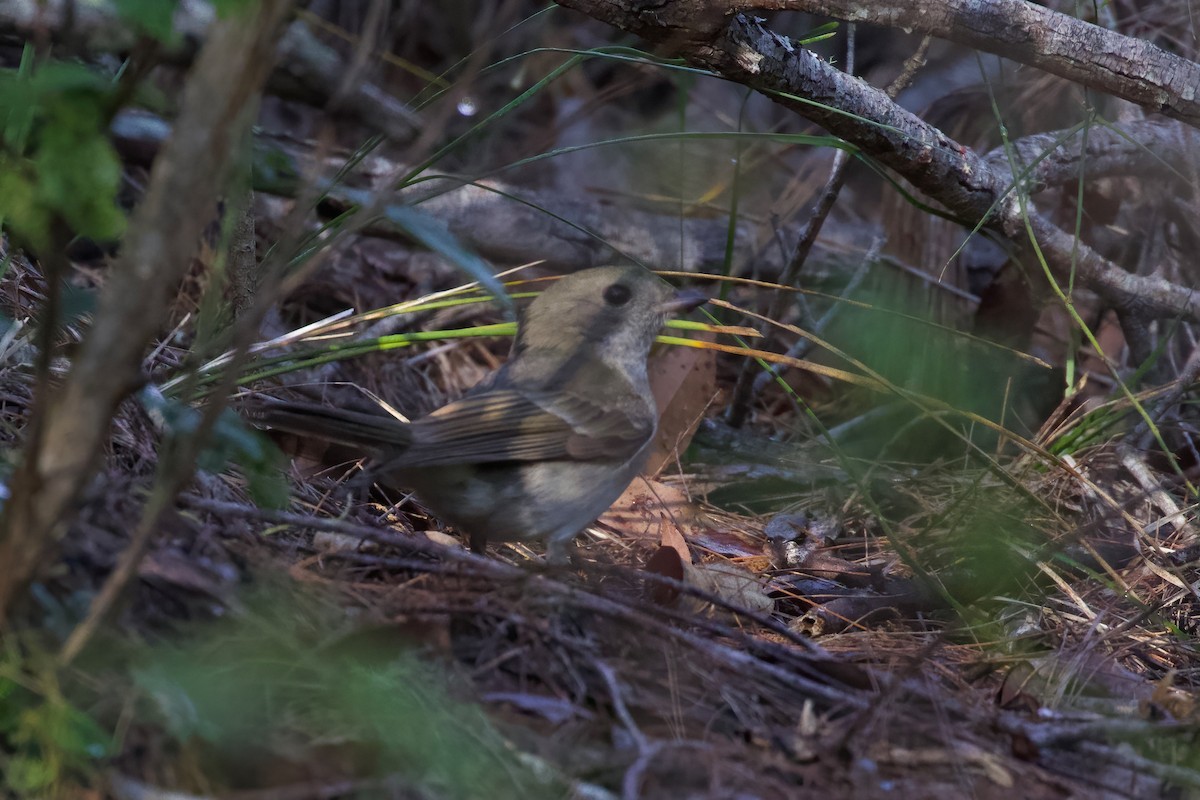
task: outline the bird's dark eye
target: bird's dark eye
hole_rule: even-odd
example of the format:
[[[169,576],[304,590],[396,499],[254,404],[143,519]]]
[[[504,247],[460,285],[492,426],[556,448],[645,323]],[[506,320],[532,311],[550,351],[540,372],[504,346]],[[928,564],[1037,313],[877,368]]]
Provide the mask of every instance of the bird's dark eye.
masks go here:
[[[631,289],[625,285],[616,283],[609,286],[604,290],[603,297],[604,301],[610,305],[618,306],[623,305],[631,299],[632,293]]]

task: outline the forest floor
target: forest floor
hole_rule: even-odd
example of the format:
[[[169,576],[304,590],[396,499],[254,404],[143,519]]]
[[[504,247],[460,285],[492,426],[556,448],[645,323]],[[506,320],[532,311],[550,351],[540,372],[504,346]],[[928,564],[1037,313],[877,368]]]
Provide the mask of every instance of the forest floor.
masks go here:
[[[446,796],[451,797],[1143,797],[1198,786],[1191,670],[1195,592],[1183,578],[1187,526],[1153,525],[1164,515],[1126,480],[1117,449],[1099,446],[1076,456],[1073,472],[1008,458],[999,472],[953,464],[873,465],[870,476],[840,474],[847,464],[816,443],[780,446],[764,437],[770,418],[760,416],[757,433],[734,433],[712,418],[700,425],[687,460],[663,459],[658,478],[641,478],[579,541],[573,568],[548,569],[535,546],[501,545],[475,556],[404,494],[348,488],[354,463],[331,468],[328,454],[297,462],[288,510],[271,510],[252,503],[239,473],[203,474],[142,560],[115,625],[97,631],[68,674],[69,694],[89,718],[117,726],[105,779],[114,797],[210,797]],[[65,566],[36,592],[47,631],[77,614],[122,554],[154,465],[154,424],[132,403],[121,413],[107,470],[64,546]],[[495,362],[487,346],[475,343],[439,353],[440,367],[475,376]],[[714,450],[758,453],[758,472],[703,461]],[[724,372],[710,358],[696,365],[701,385],[725,385]],[[353,380],[386,362],[367,358]],[[763,503],[789,510],[753,514]]]

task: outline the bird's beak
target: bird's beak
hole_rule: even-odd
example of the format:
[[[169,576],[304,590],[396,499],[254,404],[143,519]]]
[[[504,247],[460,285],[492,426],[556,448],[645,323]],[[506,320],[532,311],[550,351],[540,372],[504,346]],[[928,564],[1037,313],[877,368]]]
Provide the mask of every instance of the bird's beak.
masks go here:
[[[707,302],[709,298],[706,293],[698,289],[684,289],[677,292],[673,297],[662,304],[659,309],[665,314],[669,315],[692,310]]]

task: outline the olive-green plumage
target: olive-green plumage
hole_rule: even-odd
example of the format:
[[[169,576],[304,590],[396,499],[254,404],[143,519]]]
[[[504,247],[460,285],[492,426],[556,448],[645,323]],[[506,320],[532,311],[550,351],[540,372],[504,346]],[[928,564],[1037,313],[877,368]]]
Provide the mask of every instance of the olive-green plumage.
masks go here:
[[[657,414],[646,373],[649,351],[668,314],[699,306],[705,299],[697,292],[677,292],[651,273],[638,267],[599,267],[563,277],[534,300],[523,315],[508,363],[462,398],[408,424],[389,416],[295,403],[268,403],[250,412],[262,426],[318,437],[360,448],[375,461],[373,472],[385,482],[412,489],[438,516],[469,533],[475,550],[488,540],[544,539],[550,562],[564,563],[572,538],[610,506],[641,469],[656,428]]]

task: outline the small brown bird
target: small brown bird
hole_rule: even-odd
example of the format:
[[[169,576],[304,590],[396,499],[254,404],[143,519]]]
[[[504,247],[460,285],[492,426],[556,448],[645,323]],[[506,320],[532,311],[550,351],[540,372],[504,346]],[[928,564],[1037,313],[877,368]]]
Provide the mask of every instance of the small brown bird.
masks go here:
[[[359,448],[375,462],[371,470],[388,484],[410,488],[438,516],[469,533],[472,549],[480,552],[487,541],[545,540],[549,563],[565,564],[573,537],[606,510],[641,470],[656,430],[657,414],[647,375],[647,357],[656,336],[669,314],[692,309],[707,301],[697,290],[677,292],[656,276],[640,267],[599,267],[561,278],[532,302],[522,317],[508,363],[468,394],[409,424],[382,413],[363,413],[309,404],[271,402],[247,412],[258,425]]]

